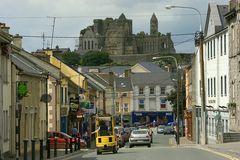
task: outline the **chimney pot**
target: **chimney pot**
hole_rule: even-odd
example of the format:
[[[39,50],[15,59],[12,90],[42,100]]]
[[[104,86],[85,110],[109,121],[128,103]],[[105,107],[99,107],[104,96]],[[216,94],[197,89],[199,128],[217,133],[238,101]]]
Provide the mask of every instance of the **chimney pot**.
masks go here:
[[[13,38],[13,44],[21,49],[22,49],[22,36],[21,36],[18,34],[16,34]]]

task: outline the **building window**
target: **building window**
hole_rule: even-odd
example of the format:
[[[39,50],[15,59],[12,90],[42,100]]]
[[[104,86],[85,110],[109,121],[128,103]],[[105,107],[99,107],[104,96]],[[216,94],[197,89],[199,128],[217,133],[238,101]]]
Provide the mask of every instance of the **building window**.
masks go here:
[[[88,50],[90,50],[90,41],[88,39]]]
[[[91,43],[92,47],[91,45],[92,49],[94,48],[94,43],[92,39]]]
[[[212,77],[210,81],[211,81],[211,98],[213,95],[213,88]]]
[[[226,45],[227,47],[226,42],[226,34],[224,34],[224,55],[226,55]]]
[[[225,123],[225,130],[226,128],[225,132],[228,132],[228,120],[225,121],[226,125]]]
[[[210,57],[212,60],[212,47],[213,49],[212,45],[212,41],[210,41]]]
[[[128,95],[128,93],[124,92],[123,94],[122,92],[122,97],[127,97]]]
[[[139,109],[144,109],[144,99],[139,99]]]
[[[160,98],[160,109],[165,109],[166,107],[166,99],[164,98]]]
[[[213,41],[213,58],[215,58],[215,38]]]
[[[221,96],[223,96],[223,77],[221,75]]]
[[[64,98],[63,92],[63,88],[62,86],[60,90],[60,94],[61,100],[60,98],[60,103],[63,104],[63,98],[64,100],[63,96]]]
[[[210,47],[209,49],[210,45],[209,47],[209,40],[207,43],[207,49],[208,61],[210,58]]]
[[[210,79],[208,77],[208,97],[210,97]]]
[[[143,95],[143,88],[139,88],[139,95]]]
[[[220,38],[220,54],[222,57],[223,53],[223,47],[222,40],[223,42],[222,37],[222,35]]]
[[[65,104],[69,103],[68,102],[67,97],[68,99],[68,95],[67,88],[65,88],[65,95],[64,93],[65,100]]]
[[[119,112],[119,102],[116,102],[116,112]]]
[[[87,43],[88,42],[84,41],[84,48],[86,51],[87,47]]]
[[[214,76],[214,97],[216,97],[216,78]]]
[[[2,68],[2,74],[1,72],[2,78],[4,83],[8,83],[8,58],[6,56],[2,56],[2,61],[0,65],[3,65],[1,66]]]
[[[124,103],[124,112],[128,112],[128,103]]]
[[[224,91],[226,97],[227,95],[227,78],[225,74],[224,79]]]
[[[3,137],[4,141],[7,141],[9,138],[9,134],[7,133],[9,133],[8,129],[9,123],[8,114],[8,110],[4,110],[6,111],[3,111],[3,123],[4,121],[3,126]]]
[[[155,92],[154,88],[152,86],[150,89],[150,94],[154,94]]]
[[[165,87],[161,87],[161,94],[164,95],[166,91],[165,92]]]

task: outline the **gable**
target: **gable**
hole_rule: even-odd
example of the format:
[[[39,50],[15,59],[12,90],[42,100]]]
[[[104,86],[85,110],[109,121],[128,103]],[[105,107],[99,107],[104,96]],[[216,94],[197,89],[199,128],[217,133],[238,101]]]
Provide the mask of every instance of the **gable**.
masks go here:
[[[134,65],[131,69],[131,72],[134,73],[150,73],[150,71],[145,68],[141,65],[139,64]]]

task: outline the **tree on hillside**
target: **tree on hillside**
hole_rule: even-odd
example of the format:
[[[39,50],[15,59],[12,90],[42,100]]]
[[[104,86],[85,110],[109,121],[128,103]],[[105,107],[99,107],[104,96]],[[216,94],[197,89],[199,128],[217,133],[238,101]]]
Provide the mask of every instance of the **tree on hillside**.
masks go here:
[[[111,63],[113,61],[109,58],[109,54],[105,52],[95,51],[90,51],[86,53],[85,54],[82,58],[81,61],[81,65],[86,66],[99,66],[107,63]]]
[[[66,63],[67,65],[74,66],[81,64],[80,63],[81,57],[78,53],[72,52],[67,52],[63,54],[62,57],[62,58],[65,64]]]

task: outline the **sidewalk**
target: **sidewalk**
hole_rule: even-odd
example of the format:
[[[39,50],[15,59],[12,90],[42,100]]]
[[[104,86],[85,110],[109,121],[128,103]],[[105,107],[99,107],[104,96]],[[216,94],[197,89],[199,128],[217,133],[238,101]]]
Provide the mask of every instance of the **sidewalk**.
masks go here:
[[[180,146],[178,147],[185,147],[189,146],[198,148],[214,153],[228,158],[232,160],[240,160],[240,142],[225,143],[217,144],[212,144],[202,145],[196,144],[193,142],[189,140],[185,137],[180,137]],[[174,137],[170,138],[169,139],[169,144],[174,145],[176,145],[176,142]]]

